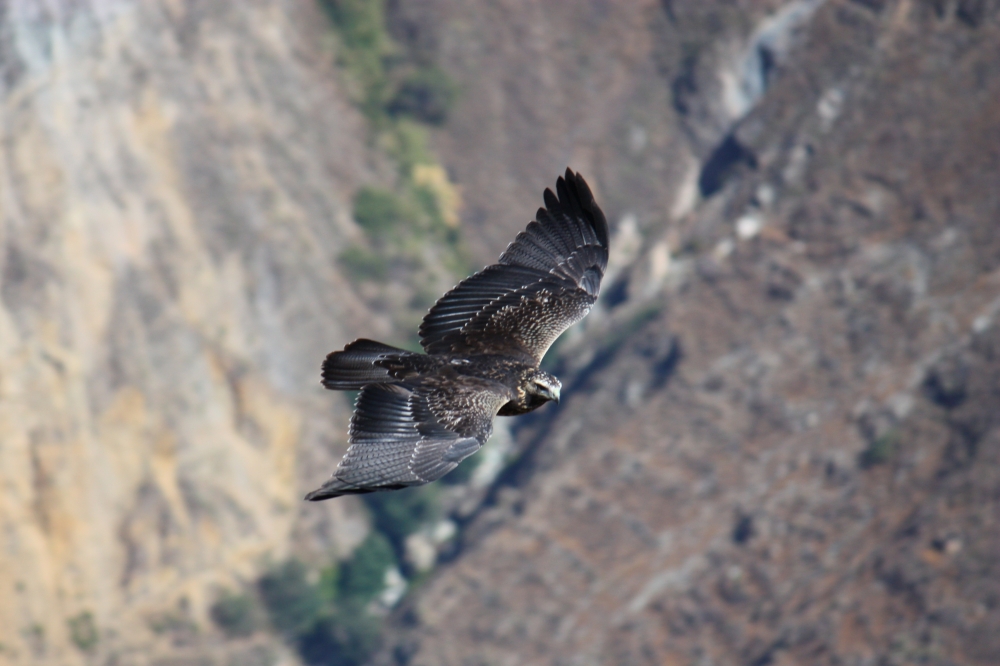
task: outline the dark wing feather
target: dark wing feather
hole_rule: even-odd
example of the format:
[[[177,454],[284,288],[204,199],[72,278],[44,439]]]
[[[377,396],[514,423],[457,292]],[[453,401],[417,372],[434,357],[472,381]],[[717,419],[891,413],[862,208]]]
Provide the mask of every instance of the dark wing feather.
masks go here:
[[[437,480],[455,468],[462,460],[478,450],[492,434],[492,422],[501,406],[512,398],[511,392],[503,386],[486,380],[451,375],[445,378],[426,378],[414,385],[394,385],[380,384],[366,386],[359,395],[349,429],[349,447],[332,478],[320,488],[307,495],[305,499],[316,501],[347,494],[357,494],[408,487]]]
[[[426,315],[420,328],[421,344],[428,353],[491,353],[518,356],[538,364],[553,341],[564,331],[587,314],[597,298],[608,257],[608,229],[606,221],[583,177],[567,169],[565,176],[558,179],[555,193],[547,189],[544,194],[545,207],[538,210],[536,217],[499,258],[498,262],[462,282],[438,301]]]

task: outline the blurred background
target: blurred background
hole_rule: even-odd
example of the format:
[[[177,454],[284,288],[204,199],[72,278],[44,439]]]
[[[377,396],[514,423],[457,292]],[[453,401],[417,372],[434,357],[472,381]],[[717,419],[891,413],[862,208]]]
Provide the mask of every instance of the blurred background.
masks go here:
[[[9,0],[0,11],[0,664],[200,666],[296,664],[543,665],[1000,664],[1000,2],[993,0],[493,0],[252,0],[236,3],[183,0]],[[499,419],[493,441],[441,483],[416,490],[307,504],[300,497],[329,477],[344,450],[352,396],[321,390],[322,357],[360,335],[412,347],[421,315],[454,282],[494,260],[527,222],[566,165],[585,174],[612,227],[612,258],[599,307],[551,351],[545,366],[562,377],[564,401],[517,420]]]

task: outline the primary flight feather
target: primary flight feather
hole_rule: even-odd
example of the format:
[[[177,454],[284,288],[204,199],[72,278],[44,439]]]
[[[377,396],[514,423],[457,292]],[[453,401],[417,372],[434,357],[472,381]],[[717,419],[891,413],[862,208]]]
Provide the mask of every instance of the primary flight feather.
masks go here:
[[[349,448],[330,480],[305,498],[316,501],[344,495],[399,489],[438,480],[483,446],[491,434],[494,417],[527,413],[552,400],[559,401],[560,380],[538,367],[547,350],[564,331],[585,316],[596,302],[608,259],[608,225],[583,177],[568,170],[556,182],[556,191],[544,190],[544,206],[495,263],[465,280],[442,297],[424,317],[419,332],[424,355],[362,338],[327,356],[322,368],[322,384],[332,390],[360,390],[349,430]]]

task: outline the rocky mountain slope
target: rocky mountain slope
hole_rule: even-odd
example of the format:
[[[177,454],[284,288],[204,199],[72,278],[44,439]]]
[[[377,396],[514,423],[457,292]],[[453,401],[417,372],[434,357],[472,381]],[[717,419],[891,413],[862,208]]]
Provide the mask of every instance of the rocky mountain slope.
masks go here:
[[[442,22],[427,28],[469,96],[438,146],[456,173],[474,182],[467,203],[487,217],[532,183],[521,174],[567,162],[591,176],[617,227],[619,247],[636,234],[637,257],[620,257],[617,278],[583,338],[558,349],[568,400],[514,432],[525,454],[465,531],[460,553],[398,615],[395,639],[379,664],[991,664],[1000,660],[1000,523],[1000,226],[1000,75],[1000,7],[986,2],[830,2],[763,8],[756,3],[574,4],[508,3],[480,11],[454,2],[428,2]],[[473,166],[465,145],[477,139],[491,147],[494,162]]]
[[[243,664],[348,663],[342,629],[316,608],[346,603],[316,591],[350,588],[362,567],[354,559],[331,588],[324,563],[352,552],[396,558],[416,585],[389,616],[375,664],[991,664],[1000,661],[1000,411],[1000,187],[1000,5],[989,0],[531,1],[390,0],[382,28],[348,33],[350,0],[258,0],[248,3],[23,2],[6,3],[0,15],[2,131],[0,183],[0,664]],[[586,175],[612,222],[614,254],[599,308],[555,349],[550,363],[565,383],[563,404],[511,423],[488,448],[512,447],[519,457],[493,483],[489,473],[441,491],[452,519],[414,534],[386,521],[400,507],[347,498],[315,506],[298,499],[327,476],[343,448],[348,402],[318,388],[317,361],[358,334],[405,343],[408,327],[459,266],[456,220],[469,263],[490,263],[540,204],[540,191],[568,164]],[[306,599],[319,620],[275,615],[226,627],[212,609],[222,590],[249,591],[241,600]],[[421,243],[374,215],[380,210],[432,231]],[[429,573],[434,537],[447,559]]]
[[[329,474],[341,449],[347,402],[330,399],[318,386],[318,362],[329,349],[363,331],[387,334],[387,319],[375,316],[335,263],[338,251],[361,232],[351,219],[351,197],[359,185],[383,181],[385,168],[365,143],[365,122],[340,87],[326,39],[328,20],[313,3],[134,3],[7,2],[0,18],[3,138],[0,165],[0,447],[0,663],[148,663],[159,655],[182,655],[211,624],[206,615],[216,589],[252,576],[266,557],[280,558],[293,549],[347,550],[363,536],[368,522],[358,505],[342,504],[307,512],[299,498]]]

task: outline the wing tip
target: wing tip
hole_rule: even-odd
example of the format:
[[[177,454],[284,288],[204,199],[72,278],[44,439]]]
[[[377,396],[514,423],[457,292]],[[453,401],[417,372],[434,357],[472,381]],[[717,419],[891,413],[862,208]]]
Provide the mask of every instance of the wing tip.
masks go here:
[[[354,489],[335,478],[328,481],[319,488],[308,493],[304,497],[304,501],[316,502],[334,498],[349,494],[357,494],[360,492],[371,492],[360,489]]]
[[[319,488],[308,493],[303,498],[305,501],[316,502],[348,495],[354,495],[367,494],[380,491],[395,490],[401,489],[408,486],[405,484],[398,484],[370,487],[358,486],[346,483],[335,477],[333,477],[325,483]]]
[[[603,248],[609,247],[609,230],[606,218],[601,208],[597,203],[591,189],[583,176],[580,172],[574,172],[568,165],[564,174],[557,179],[556,189],[559,194],[558,201],[565,205],[577,205],[591,224]],[[546,189],[546,196],[552,191]]]
[[[526,280],[515,288],[523,288],[543,278],[572,255],[585,247],[590,248],[592,259],[599,268],[602,276],[607,266],[609,250],[609,229],[606,218],[584,177],[567,166],[563,174],[556,179],[555,193],[550,187],[543,190],[544,207],[538,209],[534,220],[508,245],[496,263],[461,282],[437,301],[425,315],[418,329],[421,345],[428,354],[466,351],[462,332],[466,325],[512,291],[501,281],[487,279],[489,271],[537,271],[538,275],[520,275]],[[493,287],[497,293],[486,299],[486,291]],[[459,308],[458,301],[469,304],[469,309]],[[468,315],[467,319],[459,318],[459,313]],[[588,293],[595,287],[589,284]]]

